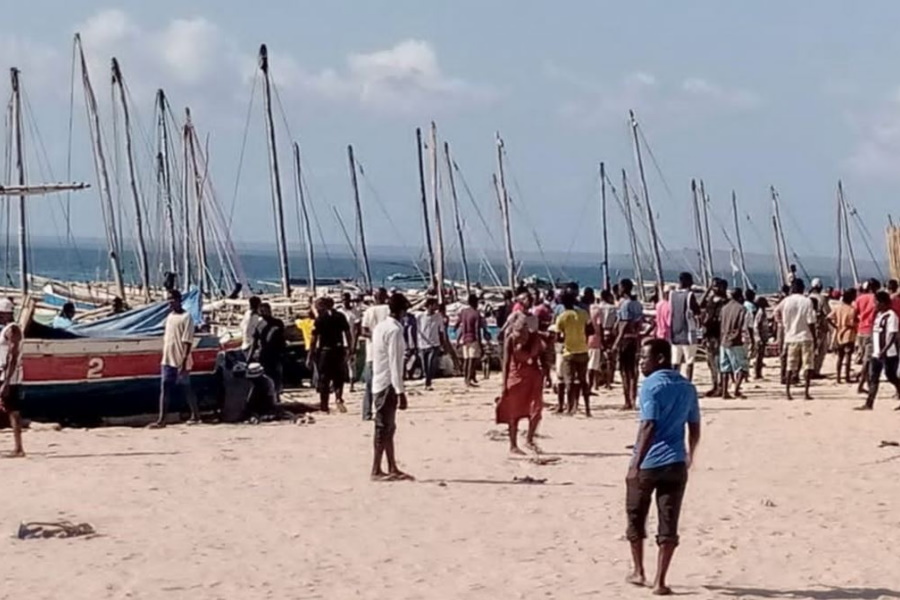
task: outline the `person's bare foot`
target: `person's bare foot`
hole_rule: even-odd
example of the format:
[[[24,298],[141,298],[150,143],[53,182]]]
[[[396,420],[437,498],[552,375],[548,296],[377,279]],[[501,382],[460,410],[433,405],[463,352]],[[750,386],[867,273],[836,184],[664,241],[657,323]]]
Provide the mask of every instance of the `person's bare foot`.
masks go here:
[[[634,407],[632,405],[626,404],[621,407],[620,408],[621,411],[629,411],[634,409]]]
[[[533,441],[529,441],[531,442],[527,442],[526,447],[537,455],[539,455],[543,454],[543,453],[542,449]]]
[[[585,417],[587,418],[591,418],[592,416],[591,410],[590,409],[586,409],[585,413]]]
[[[337,401],[336,406],[337,404],[337,408],[340,413],[347,413],[347,409],[344,402],[342,401]]]
[[[898,407],[894,408],[894,411],[900,411],[900,406],[896,406]]]
[[[793,396],[789,393],[786,394],[786,398],[788,401],[792,401],[793,400]]]
[[[415,481],[415,478],[412,476],[399,470],[395,470],[387,475],[386,480],[391,482],[406,481]]]
[[[24,451],[25,450],[18,450],[11,452],[4,455],[4,458],[12,459],[17,458],[24,458],[26,455]]]
[[[370,477],[371,481],[376,482],[382,482],[387,480],[388,474],[382,471],[371,473]]]
[[[725,400],[729,400],[733,399],[731,395],[727,393],[723,393],[721,397],[721,399]]]
[[[626,583],[628,583],[635,586],[644,587],[646,586],[646,578],[644,574],[635,572],[636,573],[632,573],[626,577]]]
[[[873,408],[867,405],[862,405],[855,408],[854,409],[854,410],[859,411],[871,411],[872,409]]]
[[[707,392],[704,397],[711,398],[721,395],[721,391],[717,388]]]
[[[519,456],[525,456],[526,454],[524,451],[517,447],[511,447],[509,450],[510,455]]]
[[[653,595],[661,596],[665,596],[672,595],[673,593],[672,589],[667,586],[661,585],[657,585],[652,592]]]
[[[813,400],[813,397],[808,393],[807,392],[804,396],[804,400],[809,401]]]
[[[166,423],[157,421],[149,424],[145,427],[148,429],[162,429],[166,427]]]

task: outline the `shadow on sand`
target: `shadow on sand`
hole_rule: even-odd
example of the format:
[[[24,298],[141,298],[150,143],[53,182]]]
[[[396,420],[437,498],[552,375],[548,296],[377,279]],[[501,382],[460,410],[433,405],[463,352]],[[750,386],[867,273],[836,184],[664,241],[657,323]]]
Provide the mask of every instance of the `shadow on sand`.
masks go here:
[[[771,598],[805,600],[877,600],[883,598],[900,598],[900,591],[881,588],[856,588],[826,587],[822,589],[800,590],[778,590],[759,588],[748,588],[721,586],[703,586],[708,590],[728,596],[744,598]]]

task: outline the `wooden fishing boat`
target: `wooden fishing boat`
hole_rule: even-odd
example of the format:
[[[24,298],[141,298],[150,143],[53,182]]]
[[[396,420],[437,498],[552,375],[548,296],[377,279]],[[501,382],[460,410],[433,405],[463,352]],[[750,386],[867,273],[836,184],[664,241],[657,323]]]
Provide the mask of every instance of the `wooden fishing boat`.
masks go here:
[[[32,319],[35,303],[29,298],[20,314],[19,323],[25,333],[23,356],[24,415],[30,419],[41,421],[88,423],[95,422],[104,417],[119,417],[155,413],[158,408],[162,347],[162,328],[168,310],[165,303],[159,303],[63,331],[44,326]],[[192,355],[191,386],[199,401],[213,401],[216,378],[216,360],[222,348],[217,337],[201,333],[195,339]],[[186,302],[197,301],[199,293],[185,295]],[[187,407],[173,405],[170,410],[175,413]]]

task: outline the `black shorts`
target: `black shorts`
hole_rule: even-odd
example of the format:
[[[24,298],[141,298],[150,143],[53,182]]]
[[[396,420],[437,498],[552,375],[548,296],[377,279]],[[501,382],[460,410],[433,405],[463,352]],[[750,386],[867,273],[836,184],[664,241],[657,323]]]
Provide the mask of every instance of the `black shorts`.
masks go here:
[[[332,387],[336,388],[343,385],[346,382],[347,376],[346,356],[344,348],[323,348],[318,351],[316,364],[318,373],[318,387],[320,391],[328,391]]]
[[[8,388],[7,395],[2,400],[6,412],[18,412],[22,411],[23,397],[22,385],[12,384]]]
[[[628,520],[627,539],[631,541],[646,539],[646,522],[654,492],[656,496],[658,519],[658,534],[656,539],[658,544],[669,543],[679,544],[678,523],[687,480],[687,469],[684,461],[656,468],[640,470],[637,481],[626,483],[626,511]]]
[[[396,415],[398,408],[398,397],[393,386],[389,385],[387,388],[379,392],[374,395],[374,408],[375,440],[384,440],[393,435],[396,430]]]
[[[628,372],[636,371],[638,367],[639,343],[637,338],[623,338],[619,348],[619,354],[618,359],[620,370]]]

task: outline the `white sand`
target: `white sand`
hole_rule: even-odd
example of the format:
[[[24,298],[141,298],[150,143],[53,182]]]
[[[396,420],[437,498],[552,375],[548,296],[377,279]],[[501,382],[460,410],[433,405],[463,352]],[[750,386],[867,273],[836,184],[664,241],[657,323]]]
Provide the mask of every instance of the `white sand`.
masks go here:
[[[1,462],[3,485],[0,521],[0,597],[14,599],[238,599],[277,598],[374,599],[643,598],[650,593],[622,583],[629,566],[623,508],[624,476],[635,431],[635,416],[614,410],[619,395],[594,400],[603,406],[592,420],[545,415],[542,443],[547,454],[562,458],[559,464],[545,466],[507,459],[505,442],[490,440],[496,377],[479,394],[465,396],[458,380],[440,383],[438,393],[411,395],[411,409],[399,418],[398,447],[401,466],[419,478],[419,483],[369,483],[371,428],[355,415],[323,416],[313,425],[172,427],[160,432],[129,429],[36,431],[25,434],[29,459]],[[815,402],[786,401],[769,385],[753,389],[747,401],[704,401],[704,440],[689,486],[682,523],[682,540],[670,576],[670,585],[697,598],[764,598],[869,599],[900,597],[900,556],[897,549],[900,448],[878,448],[880,440],[900,440],[900,417],[886,388],[874,413],[853,413],[858,398],[826,381],[814,387]],[[92,539],[19,541],[11,538],[20,520],[61,519],[91,522],[103,536]],[[547,485],[511,485],[514,476],[548,478]],[[649,546],[648,569],[652,577],[656,548]],[[0,438],[5,450],[12,444],[7,431]]]

